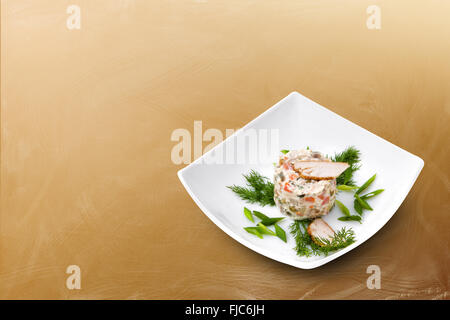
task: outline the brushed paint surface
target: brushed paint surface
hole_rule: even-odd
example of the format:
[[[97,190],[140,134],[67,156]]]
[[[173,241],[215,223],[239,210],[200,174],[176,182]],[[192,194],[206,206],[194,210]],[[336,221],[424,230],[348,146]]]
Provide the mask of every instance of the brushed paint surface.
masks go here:
[[[264,1],[239,0],[169,1],[75,0],[70,2],[51,0],[1,0],[0,299],[298,299],[449,299],[449,208],[450,33],[450,1],[421,1],[353,0],[344,2],[328,0]],[[193,131],[194,120],[203,120],[203,128],[238,129],[292,91],[297,91],[372,132],[423,158],[426,166],[403,204],[388,224],[366,243],[335,261],[315,270],[300,270],[263,257],[231,239],[204,216],[179,183],[176,173],[182,166],[171,163],[171,133],[179,127]],[[81,290],[67,290],[65,269],[71,264],[80,266],[82,274]],[[380,291],[366,288],[366,267],[379,264],[382,274]],[[81,9],[81,30],[67,30],[67,5],[76,3]],[[381,30],[368,30],[366,8],[375,2],[381,9]]]

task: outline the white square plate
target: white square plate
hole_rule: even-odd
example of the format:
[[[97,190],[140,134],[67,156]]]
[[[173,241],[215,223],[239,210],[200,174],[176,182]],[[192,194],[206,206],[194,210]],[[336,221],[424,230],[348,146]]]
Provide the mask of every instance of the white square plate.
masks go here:
[[[296,92],[293,92],[214,148],[192,163],[178,172],[178,176],[189,194],[204,213],[221,229],[240,243],[257,252],[272,259],[303,269],[315,268],[335,259],[353,249],[374,235],[393,215],[399,207],[412,187],[424,164],[422,159],[398,147],[334,113]],[[288,217],[279,224],[286,231],[288,238],[287,244],[276,237],[265,237],[261,239],[245,231],[243,227],[254,225],[243,215],[243,207],[260,211],[271,217],[282,216],[276,207],[253,205],[244,202],[226,187],[234,184],[245,185],[243,175],[253,169],[272,179],[274,170],[273,163],[277,161],[281,149],[299,149],[307,147],[329,155],[342,151],[351,144],[361,151],[361,169],[356,172],[355,181],[360,185],[377,172],[377,178],[367,191],[383,188],[385,192],[370,200],[374,211],[364,211],[362,223],[354,222],[341,222],[337,218],[343,215],[336,206],[324,218],[335,231],[344,226],[354,228],[357,242],[327,256],[299,257],[294,250],[295,242],[287,230],[292,221]],[[207,160],[218,154],[227,154],[227,146],[248,130],[278,129],[279,137],[279,150],[274,150],[270,155],[270,161],[260,161],[244,164],[206,164]],[[339,192],[338,198],[353,211],[352,194],[345,192]]]

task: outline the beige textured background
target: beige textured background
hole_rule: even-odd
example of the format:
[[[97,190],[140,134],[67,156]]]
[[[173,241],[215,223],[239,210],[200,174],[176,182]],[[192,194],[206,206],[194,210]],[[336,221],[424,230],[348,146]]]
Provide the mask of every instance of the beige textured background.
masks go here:
[[[1,105],[0,298],[88,299],[177,299],[186,298],[245,299],[426,298],[449,299],[449,196],[450,32],[450,1],[313,0],[271,1],[229,0],[225,1],[39,0],[1,0]],[[175,173],[180,167],[170,162],[171,132],[178,127],[192,130],[194,120],[203,120],[203,128],[239,128],[295,89],[303,94],[374,133],[425,159],[425,167],[411,192],[392,220],[370,240],[334,262],[314,270],[299,270],[264,257],[238,244],[207,219],[184,191]],[[65,286],[67,265],[78,264],[82,271],[82,289],[70,291]],[[382,269],[382,290],[366,289],[366,268],[375,263]],[[366,8],[375,3],[382,9],[382,30],[368,30]],[[81,6],[81,29],[69,31],[66,26],[68,4]]]

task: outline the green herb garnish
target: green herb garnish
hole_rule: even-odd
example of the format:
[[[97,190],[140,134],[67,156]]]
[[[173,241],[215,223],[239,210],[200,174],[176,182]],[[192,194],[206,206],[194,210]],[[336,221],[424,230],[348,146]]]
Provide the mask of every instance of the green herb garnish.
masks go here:
[[[363,209],[366,209],[371,211],[373,210],[372,208],[364,199],[360,198],[358,194],[353,195],[355,196],[356,201],[360,204]]]
[[[356,192],[356,194],[359,194],[363,191],[375,180],[376,176],[376,174],[375,174],[365,182]]]
[[[357,200],[356,198],[354,201],[354,208],[356,212],[360,215],[364,214],[363,213],[363,209],[361,205]]]
[[[260,219],[261,219],[261,223],[265,225],[265,226],[269,226],[275,224],[280,221],[284,219],[284,217],[281,217],[271,218],[258,211],[253,211],[253,214]]]
[[[343,203],[336,199],[335,202],[338,206],[339,208],[345,216],[349,216],[351,215],[349,210]]]
[[[373,197],[383,192],[385,190],[383,189],[380,189],[373,191],[364,195],[360,196],[360,198],[365,200]]]
[[[327,255],[331,252],[344,248],[355,242],[354,231],[350,229],[343,228],[336,232],[332,240],[324,239],[314,239],[322,244],[320,245],[315,243],[307,232],[307,228],[312,221],[310,218],[305,220],[297,220],[290,225],[290,231],[294,238],[296,243],[295,252],[296,250],[297,255],[309,257],[312,255],[318,255],[323,254]]]
[[[271,218],[262,213],[258,211],[254,210],[253,213],[255,216],[262,220],[267,220]]]
[[[291,150],[287,150],[286,149],[279,151],[284,154],[286,154]]]
[[[270,226],[275,224],[284,219],[284,217],[278,217],[276,218],[270,218],[262,220],[261,223],[266,226]]]
[[[343,184],[342,185],[338,185],[337,188],[338,190],[345,191],[351,191],[355,189],[358,189],[358,186],[350,186]]]
[[[263,237],[261,233],[260,233],[258,228],[256,227],[245,227],[244,230],[245,230],[249,233],[257,236],[262,239]]]
[[[276,224],[275,225],[275,230],[276,234],[279,238],[285,242],[287,242],[286,233],[283,229]]]
[[[349,168],[348,168],[336,179],[337,185],[342,185],[353,186],[357,185],[353,179],[353,175],[360,167],[359,163],[360,161],[360,151],[353,146],[349,146],[351,147],[346,148],[343,152],[335,154],[331,161],[340,162],[345,162],[349,164]]]
[[[357,221],[361,223],[361,216],[355,215],[350,215],[348,216],[343,216],[338,218],[338,220],[343,221]]]
[[[273,197],[274,197],[274,185],[268,178],[263,176],[256,171],[252,170],[248,175],[243,175],[246,181],[247,187],[237,186],[238,185],[226,186],[230,189],[235,193],[242,199],[250,203],[258,203],[263,206],[267,205],[274,206],[275,204]]]
[[[325,239],[317,239],[321,242],[322,246],[319,246],[319,251],[327,256],[331,252],[339,250],[344,248],[350,245],[356,241],[354,231],[351,229],[346,229],[345,227],[334,233],[333,240]]]
[[[270,235],[276,235],[275,232],[266,227],[265,225],[260,222],[260,223],[257,224],[257,226],[259,229],[260,233]]]
[[[254,220],[251,210],[247,209],[249,208],[244,207],[244,213],[247,218],[252,222],[254,222]]]
[[[361,216],[353,215],[352,216],[349,210],[343,203],[336,199],[335,201],[338,206],[340,209],[344,214],[344,216],[338,218],[338,220],[343,221],[357,221],[361,223]]]
[[[313,255],[318,255],[318,250],[317,252],[319,246],[313,242],[310,236],[307,232],[307,228],[312,220],[308,219],[303,220],[297,220],[292,223],[289,228],[290,233],[295,238],[296,245],[294,249],[298,256],[302,256],[309,257]]]
[[[248,209],[244,207],[244,213],[250,221],[250,217],[253,219],[253,216],[255,216],[261,220],[255,227],[245,227],[244,229],[248,232],[257,236],[261,238],[265,235],[276,236],[285,242],[287,241],[285,231],[281,227],[277,225],[278,222],[284,219],[284,217],[279,217],[273,218],[269,217],[262,213],[256,210],[252,212]],[[273,225],[275,228],[275,232],[267,227]],[[255,220],[251,220],[253,222]]]

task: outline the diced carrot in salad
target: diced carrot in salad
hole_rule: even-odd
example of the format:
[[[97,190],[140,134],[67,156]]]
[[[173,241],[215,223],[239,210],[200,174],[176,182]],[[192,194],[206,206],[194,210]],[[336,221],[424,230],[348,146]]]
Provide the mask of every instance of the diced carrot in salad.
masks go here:
[[[323,198],[322,205],[323,205],[327,204],[329,202],[330,198],[328,195],[324,200]]]
[[[291,192],[292,194],[292,190],[289,188],[289,184],[287,181],[284,186],[284,190],[288,192]]]

